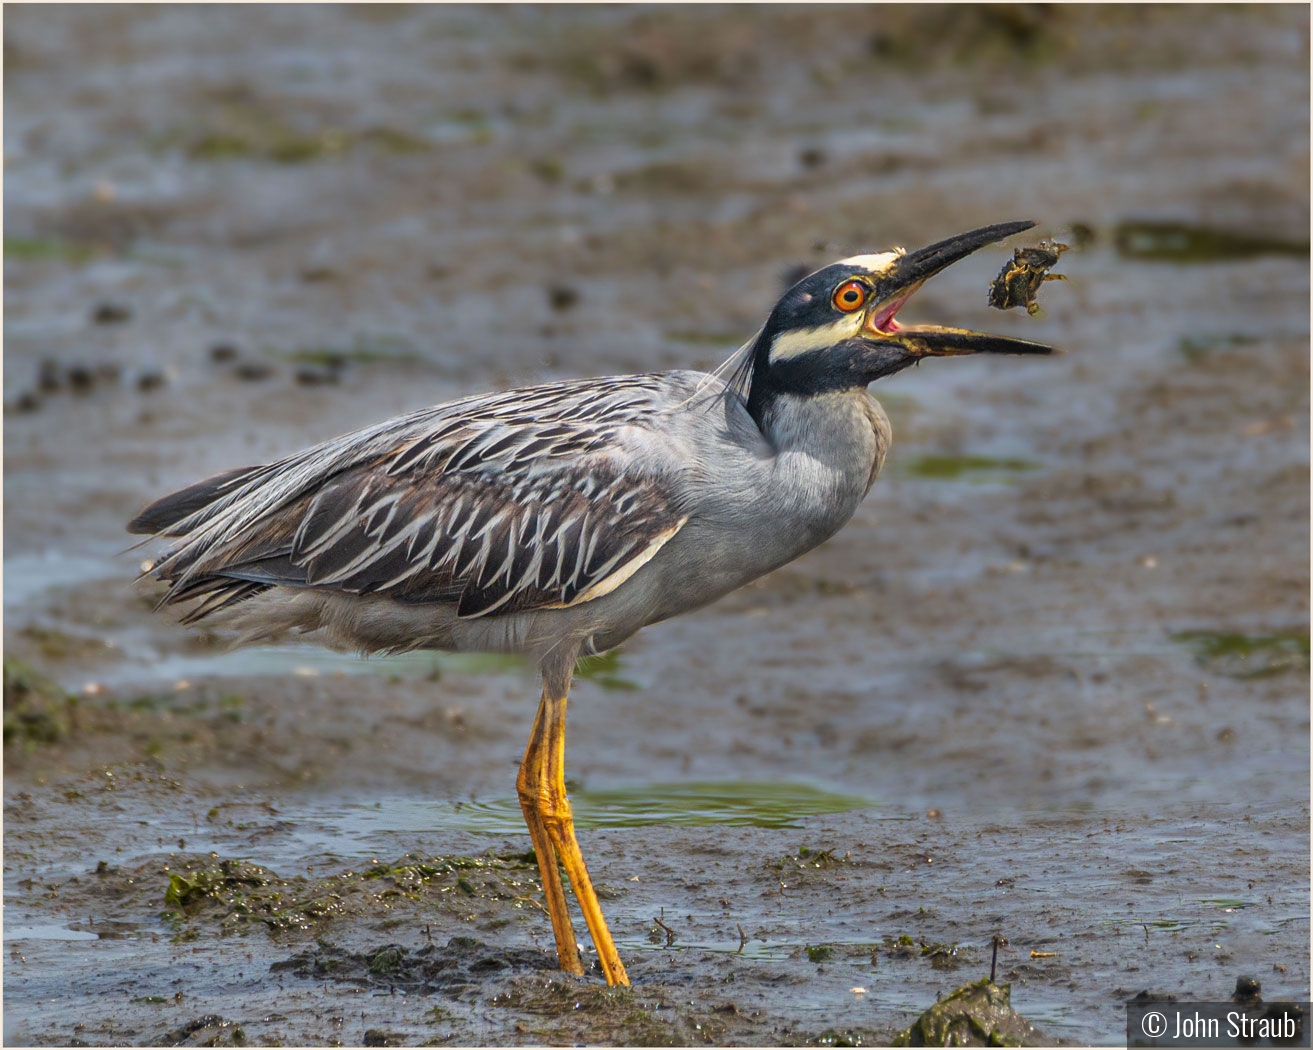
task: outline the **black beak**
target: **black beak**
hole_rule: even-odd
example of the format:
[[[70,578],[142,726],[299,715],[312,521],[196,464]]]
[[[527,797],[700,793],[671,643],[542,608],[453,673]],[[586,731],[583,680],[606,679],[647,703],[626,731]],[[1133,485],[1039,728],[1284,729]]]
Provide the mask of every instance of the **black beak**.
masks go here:
[[[977,353],[1020,354],[1051,354],[1054,348],[1043,344],[968,330],[930,325],[903,325],[894,323],[893,314],[924,281],[983,247],[1032,228],[1036,224],[1031,221],[1015,221],[988,226],[970,231],[903,255],[882,282],[889,290],[868,314],[866,338],[897,342],[914,355],[950,356]]]

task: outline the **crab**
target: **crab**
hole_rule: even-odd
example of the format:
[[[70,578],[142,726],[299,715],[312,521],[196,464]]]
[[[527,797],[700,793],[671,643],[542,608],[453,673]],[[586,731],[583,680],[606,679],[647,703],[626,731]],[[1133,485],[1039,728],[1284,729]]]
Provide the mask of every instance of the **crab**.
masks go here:
[[[1023,305],[1032,316],[1040,311],[1036,296],[1040,285],[1046,281],[1066,279],[1065,275],[1046,272],[1057,264],[1059,257],[1069,246],[1055,240],[1045,239],[1035,246],[1015,249],[1014,258],[1005,264],[990,286],[988,305],[1001,310]]]

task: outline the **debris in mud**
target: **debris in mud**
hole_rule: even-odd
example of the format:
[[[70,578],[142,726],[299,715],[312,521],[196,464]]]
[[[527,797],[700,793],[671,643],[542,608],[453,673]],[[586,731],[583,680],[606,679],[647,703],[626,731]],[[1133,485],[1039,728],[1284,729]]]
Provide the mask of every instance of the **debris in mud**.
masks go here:
[[[239,379],[246,381],[261,381],[273,376],[274,370],[267,362],[247,360],[239,362],[233,370],[233,374]]]
[[[916,957],[919,953],[919,946],[909,934],[903,934],[897,937],[887,937],[881,946],[889,957],[899,959],[908,959]],[[873,952],[871,961],[875,962],[877,955]]]
[[[818,146],[809,146],[800,150],[798,156],[799,163],[806,169],[813,170],[823,166],[827,161],[827,155],[824,149]]]
[[[94,381],[98,384],[118,384],[122,371],[120,364],[114,361],[101,361],[94,368]],[[153,369],[139,375],[137,386],[141,387],[141,375],[147,374],[152,371],[157,372],[160,376],[162,381],[166,381],[176,376],[176,372],[172,369],[161,370]]]
[[[1046,239],[1034,246],[1015,249],[1013,260],[1005,263],[989,289],[988,305],[1002,311],[1017,306],[1024,306],[1032,317],[1040,311],[1036,296],[1041,285],[1046,281],[1066,280],[1065,275],[1048,273],[1069,246],[1055,240]]]
[[[42,392],[49,393],[58,391],[63,386],[63,371],[58,361],[52,358],[45,358],[38,365],[38,387]]]
[[[132,318],[132,309],[125,304],[106,301],[97,304],[91,312],[91,321],[96,324],[113,324],[124,323]]]
[[[1232,997],[1232,1001],[1243,1004],[1256,1004],[1261,1002],[1261,984],[1256,978],[1249,976],[1242,976],[1237,979]]]
[[[44,659],[54,661],[70,659],[95,659],[114,658],[119,652],[103,638],[74,633],[53,627],[32,624],[23,628],[19,633],[20,637],[36,646]]]
[[[850,856],[835,857],[833,848],[821,849],[801,845],[795,854],[787,854],[770,866],[778,873],[794,870],[798,871],[821,870],[850,863]]]
[[[1092,247],[1096,242],[1098,235],[1095,229],[1089,222],[1074,221],[1065,226],[1076,249],[1082,251]]]
[[[233,343],[218,343],[211,346],[209,350],[209,359],[214,363],[228,363],[236,360],[239,353],[238,349]]]
[[[235,860],[223,860],[217,867],[188,874],[173,872],[169,873],[169,886],[165,893],[165,903],[178,907],[185,908],[207,899],[232,900],[232,891],[244,886],[260,888],[269,884],[271,877],[267,871],[255,865]]]
[[[54,394],[66,389],[81,395],[89,394],[100,384],[117,382],[121,373],[121,366],[115,361],[102,361],[94,365],[78,362],[65,365],[53,358],[46,358],[39,362],[37,376],[37,390],[44,394]]]
[[[496,910],[538,891],[536,862],[519,853],[501,854],[490,853],[477,857],[425,858],[409,855],[392,864],[383,864],[358,872],[350,871],[314,880],[300,875],[286,879],[257,865],[235,859],[210,858],[204,866],[190,864],[169,872],[164,902],[177,910],[176,919],[193,919],[215,906],[222,912],[219,922],[224,928],[259,922],[272,931],[306,930],[332,919],[377,916],[390,911],[401,901],[420,901],[446,908],[459,896],[462,911],[469,910],[471,897],[480,898]]]
[[[313,265],[303,268],[300,274],[302,281],[309,283],[316,283],[339,280],[342,276],[340,271],[330,266],[324,265]]]
[[[335,368],[307,365],[298,368],[294,375],[295,380],[299,385],[310,386],[338,384],[340,376],[340,370]]]
[[[54,743],[64,737],[75,724],[78,699],[62,690],[55,681],[21,660],[6,656],[3,662],[3,741],[6,748],[13,746],[28,748]]]
[[[139,392],[152,392],[161,388],[167,384],[167,375],[163,370],[155,368],[149,368],[140,372],[137,377],[136,386]]]
[[[701,1004],[672,1002],[669,991],[645,981],[635,988],[619,986],[610,988],[561,974],[544,980],[540,977],[513,977],[504,988],[486,1002],[527,1016],[518,1029],[542,1045],[568,1045],[573,1044],[639,1046],[682,1045],[717,1043],[746,1046],[761,1041],[755,1030],[759,1022],[754,1014],[747,1015],[732,1003],[720,1003],[703,1011]]]
[[[1028,1046],[1049,1045],[1052,1041],[1012,1009],[1010,1002],[1010,985],[997,985],[986,977],[975,983],[962,987],[928,1009],[908,1028],[899,1033],[893,1041],[892,1046]]]
[[[549,304],[553,310],[560,312],[566,311],[576,306],[580,298],[580,294],[577,288],[568,284],[557,283],[548,287],[547,292]]]
[[[166,1033],[163,1039],[163,1044],[173,1046],[186,1045],[215,1047],[224,1046],[235,1046],[239,1047],[247,1045],[246,1033],[238,1022],[226,1020],[217,1014],[210,1014],[195,1019]]]
[[[807,1040],[806,1045],[810,1046],[844,1048],[882,1045],[884,1040],[879,1034],[860,1029],[842,1029],[828,1028],[818,1035]]]
[[[300,977],[318,980],[329,979],[365,988],[400,990],[423,994],[441,992],[453,998],[461,998],[480,989],[490,976],[512,971],[557,972],[558,966],[554,952],[533,948],[501,949],[466,936],[455,936],[443,948],[431,943],[414,950],[393,943],[362,952],[347,951],[321,940],[316,947],[271,965],[271,972],[290,972]]]
[[[73,364],[67,369],[66,376],[68,385],[73,392],[79,394],[89,393],[95,385],[95,375],[89,367],[83,364]]]
[[[943,944],[922,944],[921,949],[921,955],[928,960],[933,968],[939,970],[953,970],[962,965],[966,960],[957,945]]]

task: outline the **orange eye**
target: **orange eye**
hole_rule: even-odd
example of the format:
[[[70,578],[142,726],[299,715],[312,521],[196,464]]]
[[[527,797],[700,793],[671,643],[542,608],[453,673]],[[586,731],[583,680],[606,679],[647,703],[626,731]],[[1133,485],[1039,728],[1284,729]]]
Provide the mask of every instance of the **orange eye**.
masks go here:
[[[856,280],[850,280],[840,285],[833,294],[832,299],[833,305],[842,312],[850,313],[860,308],[865,302],[868,294],[866,286]]]

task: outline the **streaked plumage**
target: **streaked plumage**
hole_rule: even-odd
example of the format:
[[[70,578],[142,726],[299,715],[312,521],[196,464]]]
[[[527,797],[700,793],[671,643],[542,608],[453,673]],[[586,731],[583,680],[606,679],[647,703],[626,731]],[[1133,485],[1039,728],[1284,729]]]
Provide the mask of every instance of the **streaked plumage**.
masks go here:
[[[589,652],[607,649],[649,621],[712,599],[809,548],[839,527],[871,485],[890,439],[887,419],[866,394],[836,418],[838,456],[801,454],[802,468],[771,481],[796,450],[772,448],[747,414],[741,394],[712,375],[679,371],[562,383],[459,400],[336,439],[276,463],[219,476],[206,503],[204,482],[149,507],[130,527],[181,538],[153,567],[154,576],[170,581],[168,603],[204,599],[187,614],[191,622],[263,595],[274,600],[233,621],[266,636],[289,629],[326,631],[332,644],[372,651],[426,647],[527,650],[577,641]],[[735,547],[739,555],[721,558],[713,575],[699,575],[696,554],[652,566],[664,593],[681,595],[677,609],[660,602],[642,615],[617,590],[691,523],[699,550]],[[771,529],[756,545],[741,543],[743,528],[757,518],[769,524],[784,513],[800,527],[788,536]],[[348,607],[388,614],[407,628],[381,627],[368,615],[355,627],[339,598],[386,599]],[[604,641],[593,638],[599,624],[610,628]],[[613,608],[584,608],[609,597]]]
[[[581,972],[552,850],[565,862],[610,983],[627,982],[574,842],[563,777],[564,703],[577,657],[610,649],[644,626],[706,603],[822,543],[848,520],[873,483],[891,444],[891,426],[865,385],[926,357],[975,352],[1044,353],[1047,347],[934,326],[902,328],[893,316],[922,281],[970,251],[1031,225],[1017,222],[979,230],[917,252],[859,256],[820,270],[791,288],[740,355],[730,379],[683,370],[567,382],[460,399],[346,435],[271,464],[226,472],[157,501],[128,526],[173,540],[151,571],[169,584],[165,602],[192,602],[188,622],[225,612],[253,639],[313,631],[327,643],[370,651],[427,648],[526,652],[539,662],[545,680],[543,699],[518,786],[540,862],[562,966]]]
[[[628,376],[601,383],[577,381],[464,399],[335,440],[274,464],[220,476],[211,487],[217,499],[196,508],[196,487],[153,506],[131,526],[188,538],[155,567],[156,574],[173,582],[168,602],[208,595],[208,603],[192,613],[201,616],[276,586],[327,588],[350,594],[381,594],[403,603],[455,603],[460,618],[568,606],[596,595],[613,575],[631,572],[683,523],[662,469],[637,469],[620,433],[628,427],[651,431],[658,427],[670,381],[661,376]]]

